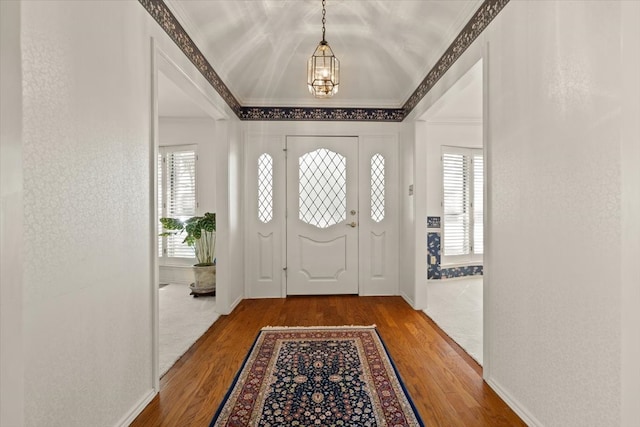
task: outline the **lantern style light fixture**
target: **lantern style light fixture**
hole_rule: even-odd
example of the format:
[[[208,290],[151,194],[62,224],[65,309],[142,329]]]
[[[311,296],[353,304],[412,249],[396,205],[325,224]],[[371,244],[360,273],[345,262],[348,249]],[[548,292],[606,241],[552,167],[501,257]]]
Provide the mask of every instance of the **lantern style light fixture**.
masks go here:
[[[325,29],[326,17],[325,0],[322,0],[322,39],[309,60],[307,69],[308,73],[308,87],[311,94],[318,98],[329,98],[338,92],[339,82],[339,61],[333,53],[328,43],[325,39]]]

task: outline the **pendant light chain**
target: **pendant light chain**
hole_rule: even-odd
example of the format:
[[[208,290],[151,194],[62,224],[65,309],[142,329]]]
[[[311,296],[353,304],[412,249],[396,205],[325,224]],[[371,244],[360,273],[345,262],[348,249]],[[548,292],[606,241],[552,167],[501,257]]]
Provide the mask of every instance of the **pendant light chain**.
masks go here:
[[[325,39],[325,33],[326,15],[326,10],[325,8],[326,0],[322,0],[322,40],[324,43]]]

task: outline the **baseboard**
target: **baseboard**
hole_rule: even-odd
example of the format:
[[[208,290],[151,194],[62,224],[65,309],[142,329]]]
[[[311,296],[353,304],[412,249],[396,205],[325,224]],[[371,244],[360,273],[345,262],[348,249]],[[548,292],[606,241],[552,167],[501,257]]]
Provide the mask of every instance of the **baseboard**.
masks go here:
[[[149,393],[142,398],[129,412],[122,420],[115,424],[118,427],[128,427],[135,419],[154,398],[158,393],[155,389],[151,389]]]
[[[229,309],[229,314],[235,310],[235,309],[244,298],[241,294],[230,306]]]
[[[538,420],[516,399],[493,379],[490,378],[485,380],[487,383],[496,393],[525,423],[528,427],[543,427],[543,424]]]
[[[407,293],[401,292],[400,295],[411,307],[415,309],[415,301],[406,294]]]
[[[188,285],[194,281],[193,272],[193,266],[172,266],[160,265],[159,268],[159,279],[160,283],[172,283],[177,284]]]

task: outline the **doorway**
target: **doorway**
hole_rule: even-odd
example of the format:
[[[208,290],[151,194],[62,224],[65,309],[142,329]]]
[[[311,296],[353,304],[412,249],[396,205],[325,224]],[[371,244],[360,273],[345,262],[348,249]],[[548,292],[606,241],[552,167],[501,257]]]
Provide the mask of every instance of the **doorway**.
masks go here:
[[[483,143],[483,65],[481,59],[464,75],[425,113],[424,121],[427,148],[425,161],[427,168],[427,261],[428,269],[426,314],[470,355],[481,365],[483,364],[483,346],[484,230],[486,179]]]
[[[208,212],[216,212],[215,146],[216,119],[220,119],[220,113],[178,66],[161,51],[155,47],[153,69],[155,81],[153,126],[154,131],[153,168],[154,188],[153,207],[154,253],[155,278],[154,291],[154,327],[156,360],[154,377],[158,378],[165,374],[171,367],[212,324],[219,317],[215,297],[193,298],[190,294],[190,285],[193,281],[192,265],[196,263],[193,248],[183,244],[184,236],[158,236],[162,230],[158,218],[170,217],[182,220]]]
[[[350,135],[287,135],[286,130],[280,134],[249,133],[245,152],[246,190],[245,292],[248,298],[283,297],[290,295],[337,294],[398,295],[398,174],[397,167],[398,147],[396,134],[360,135],[356,132]]]
[[[358,180],[357,137],[287,137],[287,291],[287,295],[312,294],[358,294]]]

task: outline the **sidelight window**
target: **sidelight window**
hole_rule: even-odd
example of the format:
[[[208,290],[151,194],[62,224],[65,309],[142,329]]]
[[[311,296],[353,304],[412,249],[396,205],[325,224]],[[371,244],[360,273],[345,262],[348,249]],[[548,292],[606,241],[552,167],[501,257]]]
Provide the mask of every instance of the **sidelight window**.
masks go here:
[[[376,222],[381,222],[385,216],[385,159],[381,154],[377,153],[371,157],[371,169],[370,167],[371,175],[371,219]]]
[[[258,219],[263,223],[269,223],[273,217],[273,159],[269,154],[263,153],[258,159]]]

